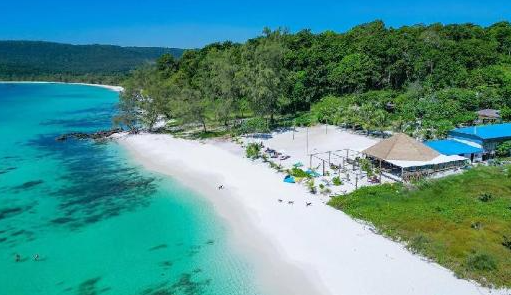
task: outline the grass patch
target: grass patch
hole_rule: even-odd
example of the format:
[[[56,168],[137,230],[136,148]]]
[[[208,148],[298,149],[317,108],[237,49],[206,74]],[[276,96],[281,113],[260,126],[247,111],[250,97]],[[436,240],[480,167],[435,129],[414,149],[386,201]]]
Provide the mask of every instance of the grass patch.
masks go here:
[[[470,170],[461,175],[452,176],[437,180],[424,181],[413,185],[387,184],[378,186],[364,187],[346,196],[337,196],[328,203],[334,207],[344,211],[355,218],[369,221],[384,234],[394,239],[406,242],[409,249],[425,256],[454,271],[458,276],[475,280],[484,285],[503,287],[511,287],[511,191],[511,180],[508,176],[509,167],[479,167]]]

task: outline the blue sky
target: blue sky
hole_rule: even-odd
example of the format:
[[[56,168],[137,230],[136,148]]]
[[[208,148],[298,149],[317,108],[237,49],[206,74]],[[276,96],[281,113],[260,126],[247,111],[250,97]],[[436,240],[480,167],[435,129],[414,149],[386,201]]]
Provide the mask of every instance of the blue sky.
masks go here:
[[[90,0],[86,1],[74,0],[0,0],[0,39],[45,40],[78,44],[88,44],[92,43],[143,46],[162,46],[188,48],[199,47],[212,42],[225,40],[242,41],[258,35],[266,25],[272,28],[285,27],[293,31],[309,28],[316,32],[327,30],[343,32],[355,25],[381,18],[389,26],[395,27],[418,23],[464,23],[469,22],[484,25],[503,20],[511,20],[511,1],[440,0],[418,1],[390,0],[370,1],[305,1],[301,0],[287,1],[212,0],[208,1],[118,0]]]

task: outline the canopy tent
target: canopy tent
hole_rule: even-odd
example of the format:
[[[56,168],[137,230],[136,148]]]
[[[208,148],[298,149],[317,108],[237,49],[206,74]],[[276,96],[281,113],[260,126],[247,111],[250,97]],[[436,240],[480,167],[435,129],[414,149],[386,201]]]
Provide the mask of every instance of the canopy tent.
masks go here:
[[[295,183],[295,179],[294,177],[290,175],[286,175],[283,181],[287,183]]]

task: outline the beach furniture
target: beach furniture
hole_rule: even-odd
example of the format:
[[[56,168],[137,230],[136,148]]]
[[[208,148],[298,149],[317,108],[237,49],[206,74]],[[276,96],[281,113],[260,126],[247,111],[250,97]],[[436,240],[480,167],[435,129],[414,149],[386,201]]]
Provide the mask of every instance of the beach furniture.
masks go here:
[[[317,172],[311,169],[309,169],[305,172],[309,175],[313,177],[318,177],[322,175]]]
[[[284,179],[283,181],[287,183],[295,183],[295,180],[293,176],[289,175],[287,175]]]
[[[298,183],[303,182],[301,181],[305,178],[303,177],[294,177],[296,183],[297,181]]]
[[[300,162],[297,162],[292,165],[296,168],[298,168],[304,166],[304,164]]]

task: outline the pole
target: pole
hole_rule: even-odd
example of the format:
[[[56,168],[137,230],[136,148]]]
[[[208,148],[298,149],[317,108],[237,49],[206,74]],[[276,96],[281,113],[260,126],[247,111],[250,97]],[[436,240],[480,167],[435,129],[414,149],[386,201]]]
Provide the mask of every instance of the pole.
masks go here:
[[[308,125],[306,128],[306,140],[307,154],[309,153],[309,140],[308,136],[309,134],[308,129]]]
[[[313,155],[311,153],[310,158],[310,163],[309,167],[311,170],[312,166],[312,159]]]
[[[322,160],[323,168],[323,173],[322,173],[324,177],[325,175],[325,160]]]
[[[380,173],[379,177],[379,181],[381,184],[382,176],[382,162],[380,158],[379,163],[379,173],[380,171],[379,175]]]

